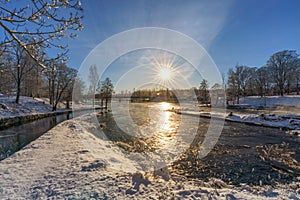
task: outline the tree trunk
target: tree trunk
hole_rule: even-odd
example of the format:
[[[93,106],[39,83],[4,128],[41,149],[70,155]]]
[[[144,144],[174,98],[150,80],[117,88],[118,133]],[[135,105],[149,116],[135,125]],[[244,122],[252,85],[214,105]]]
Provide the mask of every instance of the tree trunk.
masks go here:
[[[20,88],[18,86],[16,95],[16,99],[15,103],[18,104],[19,104]]]
[[[52,108],[52,111],[56,111],[57,107],[57,103],[55,103]]]
[[[103,101],[104,101],[103,97],[101,97],[101,107],[103,107]]]
[[[19,102],[20,93],[21,87],[21,82],[19,79],[17,82],[17,88],[16,99],[15,103],[18,104]]]
[[[49,87],[48,88],[49,102],[51,106],[52,104],[52,98],[51,87],[52,89],[51,85],[51,81],[49,78],[48,83]]]
[[[66,100],[66,108],[69,109],[70,107],[70,100]]]
[[[239,104],[239,100],[240,98],[238,93],[237,98],[237,104]]]
[[[280,96],[284,96],[284,91],[281,87],[280,92]]]
[[[296,86],[296,94],[299,95],[299,79],[297,77]]]
[[[20,67],[18,64],[17,70],[17,74],[16,78],[17,84],[17,88],[16,99],[15,103],[18,104],[19,102],[20,92],[21,88],[20,90],[21,84],[21,80],[20,71]]]
[[[55,99],[55,85],[54,81],[56,80],[52,79],[52,95],[51,93],[52,97],[51,100],[52,98],[52,102],[49,103],[54,106],[55,102],[54,103]],[[56,109],[56,108],[55,107],[55,109]]]
[[[263,89],[264,88],[260,88],[260,97],[262,98],[264,94]]]

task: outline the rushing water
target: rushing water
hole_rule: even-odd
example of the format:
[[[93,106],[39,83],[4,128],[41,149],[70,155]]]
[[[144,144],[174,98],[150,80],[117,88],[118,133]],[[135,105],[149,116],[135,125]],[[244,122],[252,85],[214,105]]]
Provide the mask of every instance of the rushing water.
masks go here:
[[[171,103],[162,102],[158,103],[117,103],[112,106],[112,113],[100,117],[99,120],[103,126],[102,130],[109,139],[116,142],[119,144],[125,142],[131,145],[131,151],[142,151],[153,152],[164,157],[172,155],[174,158],[186,150],[193,141],[196,135],[199,125],[199,123],[202,119],[196,117],[192,118],[186,116],[182,116],[168,110],[176,109],[179,105]]]
[[[210,153],[205,158],[201,159],[198,156],[201,151],[201,144],[207,133],[208,128],[210,124],[210,119],[193,116],[181,115],[166,110],[178,107],[180,105],[167,103],[124,103],[115,103],[112,108],[113,112],[99,117],[99,121],[101,125],[101,129],[107,138],[113,141],[128,153],[139,153],[151,160],[163,160],[169,165],[169,169],[173,174],[177,174],[204,179],[208,179],[214,177],[222,179],[227,182],[235,184],[245,183],[254,184],[272,184],[275,182],[286,182],[295,181],[300,174],[300,168],[298,163],[300,163],[300,141],[299,137],[290,135],[278,129],[247,125],[241,123],[225,122],[222,133],[217,143]]]

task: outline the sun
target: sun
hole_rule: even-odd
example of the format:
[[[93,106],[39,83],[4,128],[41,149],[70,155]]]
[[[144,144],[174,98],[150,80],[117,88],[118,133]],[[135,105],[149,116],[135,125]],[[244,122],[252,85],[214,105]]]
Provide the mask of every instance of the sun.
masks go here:
[[[170,69],[168,68],[162,68],[161,70],[160,68],[159,75],[160,79],[164,80],[167,81],[165,80],[170,80],[172,77],[172,73]]]
[[[180,81],[181,71],[184,64],[177,55],[169,54],[166,53],[168,52],[162,52],[164,53],[149,55],[151,56],[147,57],[149,64],[150,73],[149,73],[153,79],[153,83],[155,83],[161,86],[170,88],[174,88],[179,87],[178,81],[179,83]]]

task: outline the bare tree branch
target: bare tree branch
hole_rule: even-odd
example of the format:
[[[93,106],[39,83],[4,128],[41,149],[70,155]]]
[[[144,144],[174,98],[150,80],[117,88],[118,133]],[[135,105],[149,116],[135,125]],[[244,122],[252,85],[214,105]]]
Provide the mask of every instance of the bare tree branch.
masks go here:
[[[60,59],[67,60],[66,54],[68,50],[68,45],[62,44],[61,39],[68,37],[73,38],[77,36],[74,32],[82,29],[81,18],[82,20],[82,9],[80,1],[76,0],[28,0],[21,2],[18,8],[10,9],[12,2],[6,1],[2,1],[2,6],[0,6],[0,26],[3,30],[5,35],[4,39],[0,42],[0,46],[5,46],[13,41],[17,42],[19,46],[25,50],[31,58],[39,64],[43,68],[47,67],[43,64],[44,60],[37,56],[38,54],[28,48],[29,46],[37,48],[42,47],[46,49],[54,48],[57,49],[58,53],[55,59]]]

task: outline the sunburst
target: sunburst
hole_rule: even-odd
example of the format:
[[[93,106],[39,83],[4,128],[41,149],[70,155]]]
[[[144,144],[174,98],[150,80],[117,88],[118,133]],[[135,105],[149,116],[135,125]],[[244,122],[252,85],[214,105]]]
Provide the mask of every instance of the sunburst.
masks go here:
[[[142,56],[137,67],[144,71],[144,73],[140,73],[139,79],[150,79],[153,84],[153,87],[157,87],[157,86],[165,88],[173,89],[186,88],[190,87],[188,79],[194,71],[193,67],[185,60],[179,56],[170,52],[165,51],[161,50],[147,50]]]
[[[170,69],[168,68],[162,68],[159,73],[160,74],[158,74],[161,79],[164,80],[170,80],[171,79],[173,74],[172,73]]]
[[[169,87],[174,87],[176,84],[178,78],[180,66],[180,63],[178,63],[178,59],[175,55],[171,55],[168,53],[162,53],[162,54],[155,56],[151,56],[150,60],[152,72],[154,78],[154,82],[155,82],[162,86]]]

